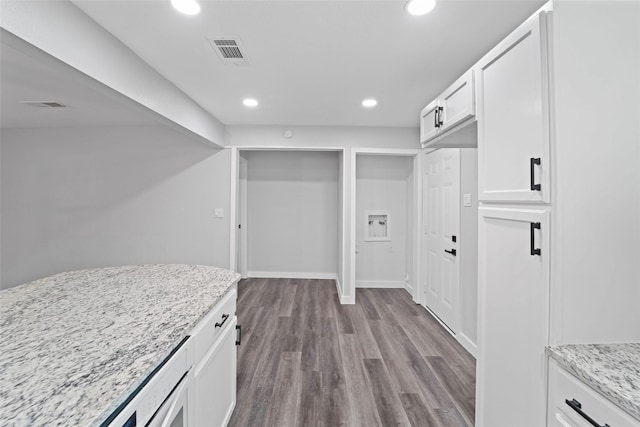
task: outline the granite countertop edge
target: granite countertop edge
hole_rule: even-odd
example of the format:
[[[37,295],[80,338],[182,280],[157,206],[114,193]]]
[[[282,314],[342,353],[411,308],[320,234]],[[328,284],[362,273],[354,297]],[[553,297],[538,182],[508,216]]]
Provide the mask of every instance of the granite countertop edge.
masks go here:
[[[103,413],[94,420],[91,425],[97,427],[101,426],[123,402],[124,402],[137,390],[140,385],[144,383],[147,379],[157,367],[161,363],[174,351],[175,347],[172,347],[165,352],[153,365],[130,386],[128,390],[123,393],[107,408],[103,412]],[[239,275],[233,282],[229,282],[226,289],[224,291],[194,322],[190,326],[186,328],[181,337],[174,345],[177,346],[181,343],[184,338],[189,336],[190,333],[206,316],[229,292],[239,281],[241,277]]]
[[[602,396],[634,418],[640,421],[640,402],[635,401],[620,388],[613,387],[610,383],[604,382],[591,373],[575,360],[564,354],[572,349],[579,349],[583,352],[590,347],[595,347],[598,345],[588,344],[583,345],[570,345],[548,346],[545,350],[547,355],[557,362],[561,367],[575,376]],[[615,344],[616,347],[623,348],[626,344]],[[629,343],[628,345],[640,346],[638,343]],[[636,379],[640,384],[640,378]]]
[[[193,264],[140,264],[63,272],[5,290],[0,293],[0,386],[0,424],[16,426],[29,425],[76,425],[101,426],[146,381],[153,372],[236,285],[241,278],[237,273],[217,267]]]

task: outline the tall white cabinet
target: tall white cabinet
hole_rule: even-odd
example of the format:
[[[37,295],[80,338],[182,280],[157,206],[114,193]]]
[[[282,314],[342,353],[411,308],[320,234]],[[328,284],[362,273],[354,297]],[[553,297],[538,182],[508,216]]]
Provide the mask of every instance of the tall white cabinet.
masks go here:
[[[546,11],[540,11],[525,22],[476,64],[479,173],[479,255],[478,263],[479,295],[479,322],[477,374],[477,425],[488,427],[512,426],[535,427],[545,425],[546,386],[545,347],[548,343],[550,246],[550,207],[549,152],[548,53],[546,39]]]
[[[640,128],[637,124],[640,108],[640,2],[572,1],[553,1],[529,19],[479,61],[474,68],[477,109],[479,172],[479,296],[476,425],[480,427],[545,426],[548,363],[544,353],[546,345],[580,343],[633,342],[640,340],[640,318],[636,312],[640,294],[640,186]]]

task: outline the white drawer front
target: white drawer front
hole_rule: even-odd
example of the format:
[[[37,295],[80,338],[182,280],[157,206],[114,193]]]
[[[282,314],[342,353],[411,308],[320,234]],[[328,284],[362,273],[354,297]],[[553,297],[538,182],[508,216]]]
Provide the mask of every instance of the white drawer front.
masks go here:
[[[205,318],[197,325],[192,334],[194,341],[195,348],[194,367],[199,363],[223,331],[231,324],[236,312],[237,291],[235,285]]]
[[[560,367],[553,360],[550,365],[549,390],[548,425],[555,427],[593,427],[593,424],[568,405],[566,401],[578,401],[583,412],[601,426],[620,427],[640,427],[640,421],[636,420],[581,381]]]

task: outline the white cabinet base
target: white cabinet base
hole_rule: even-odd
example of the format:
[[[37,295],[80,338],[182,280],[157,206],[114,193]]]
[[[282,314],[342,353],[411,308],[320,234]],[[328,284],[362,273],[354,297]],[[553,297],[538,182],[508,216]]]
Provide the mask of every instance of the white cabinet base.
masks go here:
[[[227,425],[235,407],[236,399],[236,330],[237,318],[234,317],[213,346],[196,367],[194,377],[195,390],[194,427],[223,427]]]
[[[555,361],[551,359],[549,366],[548,427],[590,427],[594,426],[568,404],[567,401],[571,402],[574,406],[579,404],[579,409],[601,426],[608,425],[612,427],[640,427],[640,421],[636,420],[575,377],[560,367]]]

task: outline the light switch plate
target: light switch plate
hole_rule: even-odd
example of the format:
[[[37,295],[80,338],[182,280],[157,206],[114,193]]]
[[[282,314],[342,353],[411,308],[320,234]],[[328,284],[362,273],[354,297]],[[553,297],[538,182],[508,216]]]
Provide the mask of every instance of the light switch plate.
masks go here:
[[[218,209],[220,208],[216,209],[215,209],[214,213],[216,218],[220,218],[224,217],[224,214],[223,209]]]
[[[472,195],[467,193],[463,195],[463,206],[466,207],[471,207],[472,205]]]

